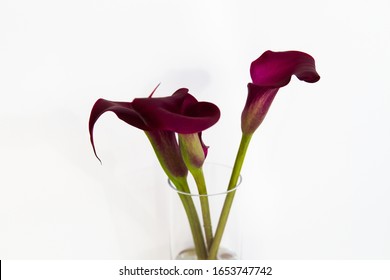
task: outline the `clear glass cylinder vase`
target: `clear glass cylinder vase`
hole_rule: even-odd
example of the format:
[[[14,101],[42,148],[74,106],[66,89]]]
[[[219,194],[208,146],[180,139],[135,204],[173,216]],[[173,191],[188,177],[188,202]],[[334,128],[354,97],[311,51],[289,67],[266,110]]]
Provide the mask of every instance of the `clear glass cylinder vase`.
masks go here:
[[[242,181],[242,177],[240,175],[237,185],[232,189],[227,191],[228,185],[232,171],[231,167],[220,164],[210,163],[206,163],[203,167],[207,190],[207,195],[199,195],[196,185],[190,174],[188,175],[188,179],[190,187],[190,193],[177,190],[173,183],[168,180],[168,184],[170,187],[170,252],[172,259],[183,260],[194,260],[198,259],[195,250],[194,242],[189,223],[180,195],[192,200],[197,212],[202,231],[203,238],[205,241],[206,250],[208,250],[205,235],[205,230],[201,204],[201,199],[208,202],[211,221],[212,232],[214,236],[225,200],[226,196],[230,193],[234,193],[234,199],[233,203],[219,248],[217,258],[221,260],[237,259],[241,259],[241,238],[242,228],[240,222],[239,187]]]

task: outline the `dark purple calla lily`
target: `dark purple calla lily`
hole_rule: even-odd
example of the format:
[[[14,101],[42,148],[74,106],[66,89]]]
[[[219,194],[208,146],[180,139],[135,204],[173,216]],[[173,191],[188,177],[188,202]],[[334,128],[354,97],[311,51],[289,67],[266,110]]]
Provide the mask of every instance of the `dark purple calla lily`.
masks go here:
[[[130,102],[119,102],[100,99],[96,102],[92,109],[89,122],[90,139],[96,156],[97,156],[93,136],[93,131],[95,123],[102,114],[108,111],[114,112],[118,118],[127,123],[146,132],[159,158],[160,162],[167,171],[174,176],[186,176],[187,170],[181,158],[180,151],[175,137],[175,133],[188,134],[199,133],[215,124],[219,120],[220,112],[217,106],[211,103],[205,102],[198,102],[192,95],[188,93],[188,89],[182,88],[169,97],[153,98],[152,94],[147,98],[137,98]]]
[[[246,134],[252,134],[262,122],[268,111],[276,94],[281,87],[286,86],[290,81],[293,74],[300,80],[310,83],[315,83],[321,78],[316,71],[314,58],[305,53],[297,51],[276,52],[266,51],[259,58],[252,62],[250,69],[252,83],[248,83],[248,97],[242,115],[242,131]]]
[[[182,134],[198,133],[212,126],[219,120],[220,112],[217,106],[208,102],[198,102],[192,95],[188,93],[188,89],[183,88],[178,90],[171,97],[153,98],[136,98],[132,103],[134,109],[142,118],[144,122],[149,128],[151,130],[164,130],[173,131]]]

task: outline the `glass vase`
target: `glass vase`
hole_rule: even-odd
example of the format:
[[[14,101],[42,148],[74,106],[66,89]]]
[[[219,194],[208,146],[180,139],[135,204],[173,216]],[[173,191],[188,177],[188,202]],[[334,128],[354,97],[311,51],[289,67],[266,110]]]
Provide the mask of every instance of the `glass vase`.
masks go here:
[[[219,248],[217,255],[217,259],[222,260],[231,260],[240,259],[241,255],[241,228],[239,212],[240,207],[239,202],[239,187],[242,181],[241,175],[236,186],[227,192],[228,185],[232,170],[231,167],[220,164],[210,163],[206,163],[203,167],[207,190],[207,195],[199,195],[197,189],[196,185],[190,173],[188,179],[190,189],[190,193],[177,190],[172,182],[168,179],[168,184],[170,188],[170,241],[171,259],[182,260],[194,260],[198,259],[195,249],[194,242],[189,223],[182,201],[179,196],[192,200],[198,215],[200,225],[205,243],[206,250],[208,250],[204,229],[204,221],[202,215],[201,199],[206,200],[209,206],[211,221],[212,232],[214,236],[225,199],[228,194],[234,192],[234,200]]]

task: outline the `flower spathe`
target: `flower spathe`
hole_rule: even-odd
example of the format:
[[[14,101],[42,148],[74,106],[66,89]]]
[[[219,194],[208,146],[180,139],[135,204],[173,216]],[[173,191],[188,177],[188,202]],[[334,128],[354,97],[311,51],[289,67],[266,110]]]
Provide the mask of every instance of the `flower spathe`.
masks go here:
[[[149,130],[165,130],[183,134],[197,133],[207,129],[216,123],[220,117],[220,111],[218,107],[212,103],[208,102],[199,102],[190,94],[186,88],[181,88],[168,97],[150,98],[135,98],[132,103],[134,109],[142,118]]]
[[[259,58],[252,62],[250,67],[250,71],[252,82],[248,84],[248,94],[245,106],[241,116],[241,122],[242,136],[227,190],[231,190],[236,186],[251,139],[254,132],[259,127],[267,113],[280,87],[287,85],[290,81],[293,74],[299,79],[311,83],[317,82],[321,78],[316,71],[314,59],[309,55],[305,53],[297,51],[276,52],[266,51]],[[217,255],[234,197],[236,191],[232,191],[227,194],[217,227],[214,236],[213,243],[209,250],[209,259],[214,259]]]
[[[180,191],[189,192],[187,180],[188,169],[176,138],[176,133],[184,139],[189,135],[190,143],[184,140],[185,144],[191,144],[195,143],[199,144],[199,152],[195,156],[203,161],[206,156],[207,150],[201,139],[201,132],[215,124],[220,119],[220,112],[217,106],[208,102],[198,102],[193,96],[188,93],[188,89],[182,88],[167,97],[162,97],[156,98],[152,97],[156,89],[152,93],[148,98],[137,98],[130,102],[119,102],[100,99],[94,105],[91,112],[89,124],[90,140],[96,156],[97,156],[94,143],[93,132],[94,126],[99,117],[105,112],[110,111],[116,114],[118,118],[134,127],[144,130],[152,145],[160,164],[168,177]],[[203,236],[197,211],[191,198],[180,195],[190,226],[197,255],[199,259],[207,259],[207,251]],[[193,160],[190,153],[187,158],[191,163]]]
[[[310,83],[315,83],[321,78],[316,71],[314,59],[308,54],[298,51],[289,51],[281,52],[265,51],[259,58],[252,62],[250,69],[252,83],[248,83],[248,95],[241,119],[241,126],[243,134],[252,134],[259,127],[266,115],[279,89],[279,88],[286,86],[290,81],[293,74],[300,80]]]
[[[118,118],[130,125],[145,131],[155,150],[160,162],[167,173],[175,177],[179,177],[186,176],[187,170],[181,156],[179,147],[175,137],[175,133],[181,133],[186,134],[199,133],[213,125],[220,119],[220,112],[217,106],[208,102],[199,102],[190,94],[186,88],[181,88],[168,97],[160,97],[156,98],[152,97],[153,93],[147,98],[137,98],[130,102],[120,102],[101,99],[97,100],[91,111],[89,123],[90,140],[96,156],[97,154],[94,142],[93,133],[94,126],[96,122],[103,113],[110,111],[116,114]]]

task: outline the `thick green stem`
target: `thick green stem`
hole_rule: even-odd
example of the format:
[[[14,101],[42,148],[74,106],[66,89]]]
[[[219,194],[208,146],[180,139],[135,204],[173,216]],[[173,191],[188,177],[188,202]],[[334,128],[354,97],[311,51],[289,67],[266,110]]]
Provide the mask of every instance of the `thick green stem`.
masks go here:
[[[216,259],[219,248],[226,225],[235,194],[235,190],[227,193],[225,200],[224,205],[222,209],[220,217],[216,231],[212,245],[209,251],[208,259]],[[238,152],[236,158],[234,166],[232,172],[228,187],[228,192],[236,187],[240,174],[244,160],[252,135],[253,134],[243,134],[241,140]]]
[[[180,152],[174,133],[161,131],[155,132],[145,132],[150,141],[162,168],[164,170],[168,177],[178,190],[186,193],[190,193],[187,181],[187,168],[182,160]],[[192,233],[195,249],[198,259],[207,259],[207,251],[200,222],[194,203],[191,196],[178,193],[186,213]]]
[[[194,170],[190,170],[194,178],[197,185],[198,190],[200,197],[200,201],[202,213],[203,222],[204,230],[206,238],[207,248],[210,249],[213,239],[212,225],[210,213],[209,201],[208,199],[206,185],[204,176],[202,168],[201,168]]]
[[[179,144],[182,157],[185,164],[195,180],[198,190],[202,214],[204,230],[206,239],[207,247],[209,249],[211,245],[213,239],[213,235],[211,221],[209,203],[207,195],[207,190],[203,172],[202,168],[205,158],[205,154],[200,137],[198,133],[194,133],[192,134],[179,134]]]
[[[196,253],[199,260],[207,259],[207,251],[201,227],[200,222],[195,206],[191,196],[179,193],[179,196],[181,200],[185,210],[190,226],[191,231],[193,238]],[[173,182],[178,190],[187,193],[191,193],[188,186],[187,181],[173,181]]]

